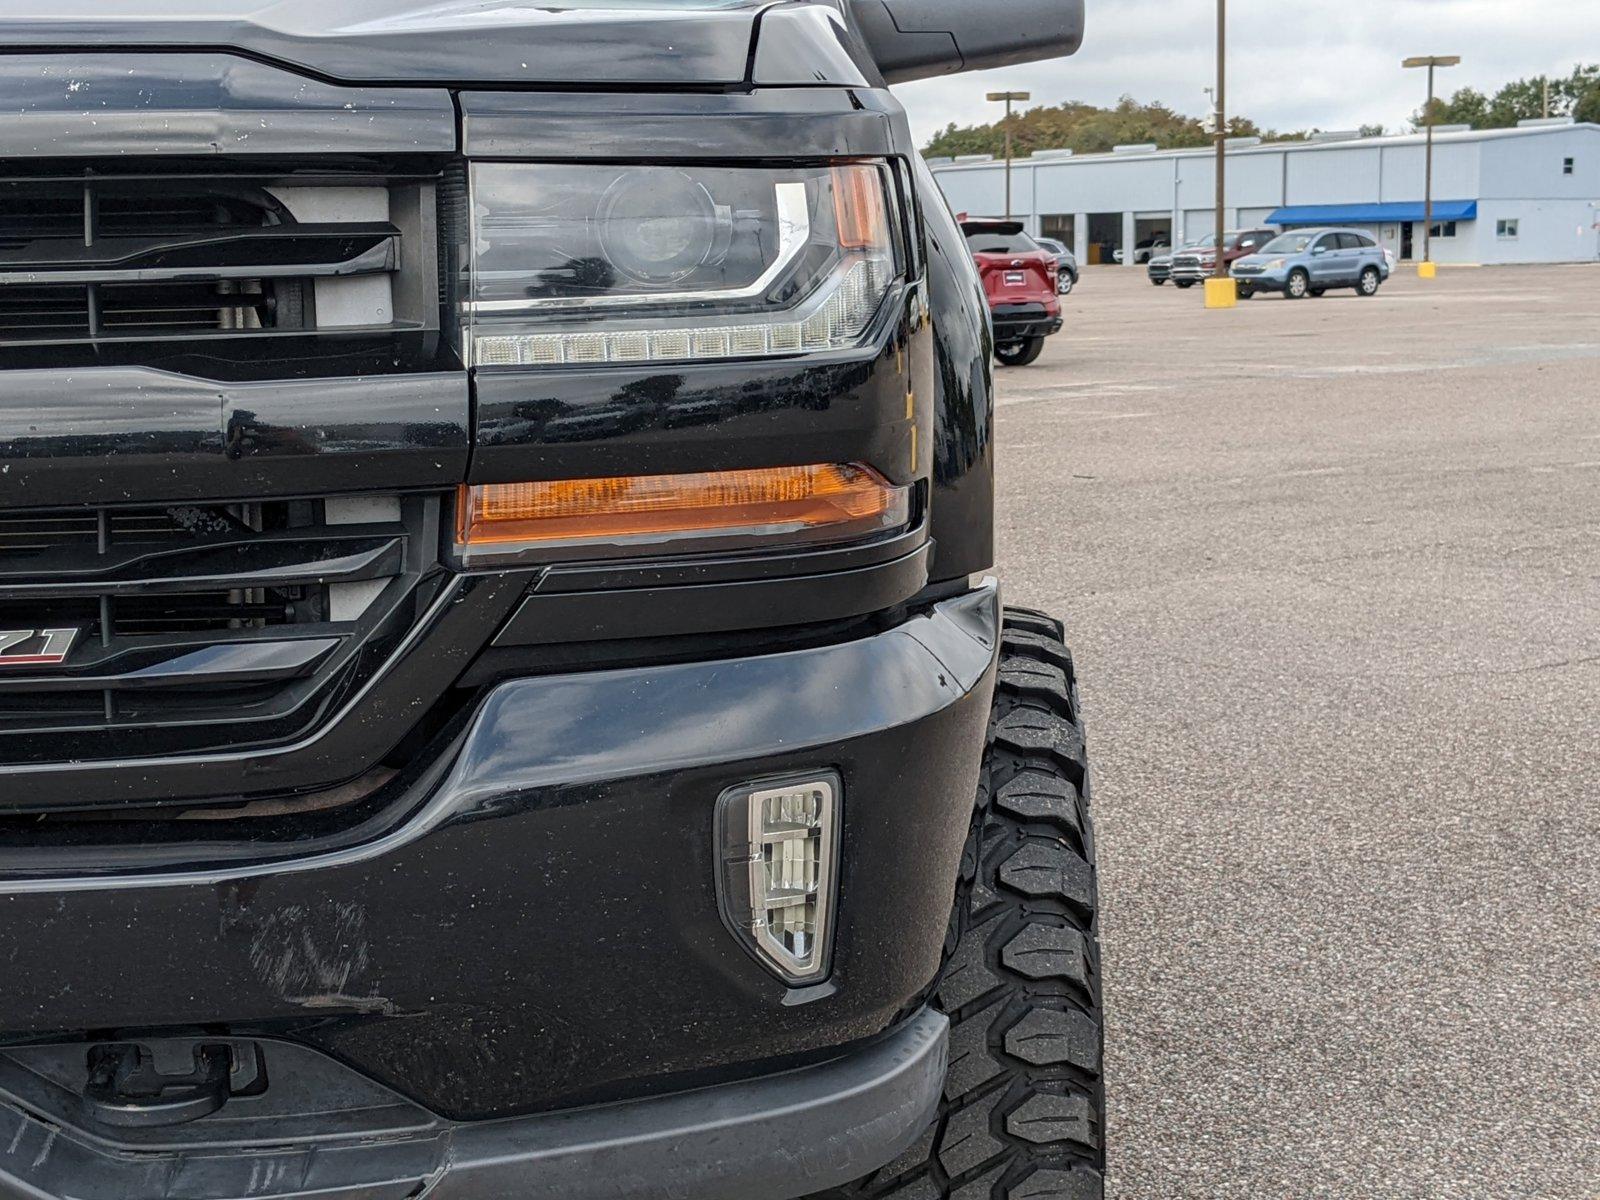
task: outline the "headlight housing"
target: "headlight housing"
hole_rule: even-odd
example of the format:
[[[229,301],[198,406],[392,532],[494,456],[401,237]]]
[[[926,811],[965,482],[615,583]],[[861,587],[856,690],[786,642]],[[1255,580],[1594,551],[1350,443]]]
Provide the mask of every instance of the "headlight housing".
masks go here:
[[[848,349],[862,344],[900,275],[892,175],[884,162],[854,162],[822,167],[766,168],[708,166],[478,163],[473,166],[471,279],[465,309],[468,351],[473,365],[535,367],[763,358]]]

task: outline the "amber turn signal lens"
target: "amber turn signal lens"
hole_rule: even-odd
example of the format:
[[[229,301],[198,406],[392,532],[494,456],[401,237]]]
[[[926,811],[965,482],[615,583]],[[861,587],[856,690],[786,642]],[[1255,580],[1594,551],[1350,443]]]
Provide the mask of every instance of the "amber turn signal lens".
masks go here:
[[[840,246],[847,249],[887,252],[890,240],[883,180],[878,168],[867,164],[837,166],[832,172],[835,196],[835,212]]]
[[[910,489],[893,485],[869,468],[856,465],[812,465],[735,471],[463,486],[460,494],[457,535],[458,549],[467,561],[561,547],[648,548],[673,541],[732,540],[752,545],[803,544],[859,538],[905,526],[910,516]]]

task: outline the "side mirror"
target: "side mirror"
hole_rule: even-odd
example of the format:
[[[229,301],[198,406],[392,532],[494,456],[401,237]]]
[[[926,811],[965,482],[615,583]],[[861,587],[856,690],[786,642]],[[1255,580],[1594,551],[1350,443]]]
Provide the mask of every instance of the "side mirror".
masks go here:
[[[1319,244],[1313,248],[1312,251],[1313,256],[1319,256],[1327,253],[1327,247],[1323,244]]]
[[[1001,0],[989,3],[974,3],[970,0],[849,0],[849,9],[857,27],[889,84],[942,75],[1034,62],[1074,54],[1081,44],[1084,28],[1084,0]]]

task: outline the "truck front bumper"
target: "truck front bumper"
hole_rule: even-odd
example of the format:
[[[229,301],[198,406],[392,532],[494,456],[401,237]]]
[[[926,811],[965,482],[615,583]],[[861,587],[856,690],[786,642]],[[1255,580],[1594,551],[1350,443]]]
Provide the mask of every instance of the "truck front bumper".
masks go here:
[[[434,1200],[788,1200],[865,1175],[902,1152],[924,1130],[936,1112],[946,1068],[948,1021],[926,1009],[862,1050],[810,1067],[664,1097],[523,1118],[474,1123],[440,1121],[369,1084],[345,1077],[367,1127],[352,1113],[330,1114],[316,1137],[295,1137],[292,1112],[234,1119],[225,1126],[192,1125],[191,1141],[125,1137],[60,1122],[15,1102],[19,1092],[47,1106],[48,1081],[20,1061],[0,1060],[0,1090],[11,1102],[0,1106],[0,1196],[8,1200],[228,1200],[243,1196],[276,1200],[398,1200],[425,1195]],[[306,1051],[271,1042],[264,1047],[268,1074],[279,1068],[304,1076],[344,1070],[327,1060],[306,1070]]]
[[[753,655],[512,679],[488,688],[403,806],[365,822],[347,845],[308,844],[294,857],[252,864],[208,863],[201,843],[189,868],[150,875],[113,860],[75,877],[0,877],[0,1197],[210,1200],[240,1196],[400,1199],[428,1179],[432,1197],[726,1197],[783,1200],[868,1172],[897,1155],[937,1101],[944,1053],[943,1018],[913,1018],[938,971],[987,728],[999,637],[999,594],[993,582],[931,602],[850,640]],[[826,981],[793,989],[754,960],[723,923],[716,894],[715,801],[735,784],[817,770],[832,771],[843,783],[834,955]],[[244,1042],[266,1056],[266,1092],[233,1094],[215,1114],[127,1141],[83,1115],[88,1047],[167,1041],[169,1064],[206,1042]],[[348,1097],[375,1092],[355,1110],[393,1114],[381,1131],[352,1116]]]

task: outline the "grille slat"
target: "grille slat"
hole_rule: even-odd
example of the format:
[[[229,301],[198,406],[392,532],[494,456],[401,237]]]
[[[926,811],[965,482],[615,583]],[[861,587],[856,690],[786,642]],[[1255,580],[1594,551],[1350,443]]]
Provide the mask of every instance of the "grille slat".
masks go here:
[[[34,654],[48,631],[72,630],[71,650],[61,663],[0,664],[0,762],[16,744],[5,736],[33,731],[119,731],[150,724],[218,729],[207,738],[227,737],[229,723],[276,718],[297,708],[313,688],[370,661],[360,652],[390,606],[379,602],[401,578],[419,578],[408,548],[409,532],[438,501],[390,499],[359,509],[361,524],[328,516],[335,502],[301,500],[141,509],[84,508],[0,513],[0,630],[40,631],[13,653]],[[255,677],[248,706],[217,702],[222,691],[239,686],[241,661]],[[338,588],[358,585],[362,600],[340,602]],[[51,748],[47,738],[30,748],[47,754]],[[279,646],[273,658],[257,645]]]
[[[0,511],[0,555],[16,552],[35,552],[69,546],[95,546],[99,539],[101,511],[107,511],[107,537],[122,546],[170,536],[182,528],[169,509],[123,511],[87,509],[83,510],[12,513]]]
[[[276,226],[283,217],[264,191],[253,198],[213,195],[214,182],[178,184],[177,195],[124,183],[89,181],[78,184],[0,183],[0,273],[10,264],[17,281],[0,283],[0,343],[67,341],[271,328],[274,313],[269,284],[252,286],[246,303],[230,298],[241,290],[236,283],[184,283],[171,288],[106,286],[99,293],[88,283],[52,284],[47,277],[53,263],[70,263],[121,237],[171,239]]]
[[[0,347],[174,339],[189,336],[266,336],[315,328],[312,285],[316,278],[395,273],[399,263],[399,230],[384,221],[299,222],[263,185],[221,175],[216,178],[83,180],[74,182],[0,181]]]

